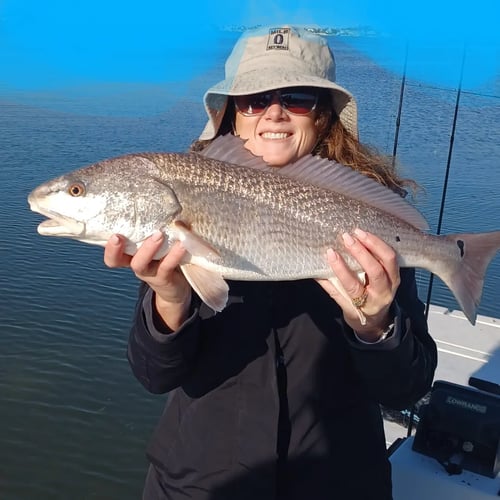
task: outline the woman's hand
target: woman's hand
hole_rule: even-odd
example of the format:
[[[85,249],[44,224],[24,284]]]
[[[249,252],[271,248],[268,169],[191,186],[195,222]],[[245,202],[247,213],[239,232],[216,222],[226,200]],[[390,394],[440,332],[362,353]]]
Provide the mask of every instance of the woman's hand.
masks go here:
[[[333,251],[328,251],[328,261],[334,273],[342,284],[347,292],[349,299],[342,296],[331,282],[325,279],[317,281],[325,290],[342,308],[345,320],[361,339],[371,342],[376,341],[393,320],[389,313],[390,307],[393,302],[400,280],[399,268],[395,251],[381,239],[370,233],[356,229],[354,235],[344,234],[343,238],[346,249],[366,273],[366,285],[360,282],[357,275],[349,268],[344,260],[340,255]],[[351,299],[362,297],[366,292],[366,300],[361,308],[367,323],[363,326]]]
[[[113,235],[106,245],[104,253],[104,261],[107,266],[112,268],[123,267],[130,267],[137,277],[148,284],[155,293],[155,303],[157,311],[167,326],[172,330],[178,329],[187,316],[191,300],[191,288],[179,268],[186,251],[179,242],[175,243],[169,253],[159,260],[152,259],[161,246],[164,238],[162,232],[158,232],[146,239],[135,255],[131,256],[124,253],[124,238],[118,235]]]

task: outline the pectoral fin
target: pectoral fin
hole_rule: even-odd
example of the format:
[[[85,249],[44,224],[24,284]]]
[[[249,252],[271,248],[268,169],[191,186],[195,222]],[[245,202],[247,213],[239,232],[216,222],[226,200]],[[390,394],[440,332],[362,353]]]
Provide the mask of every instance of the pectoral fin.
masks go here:
[[[179,240],[189,253],[193,256],[200,257],[213,262],[217,260],[220,256],[217,250],[211,246],[211,245],[198,235],[193,232],[180,221],[174,221],[174,232],[175,238]]]
[[[181,221],[174,221],[172,233],[174,239],[178,239],[187,251],[189,255],[185,262],[180,265],[180,268],[188,282],[204,303],[217,312],[222,311],[227,304],[229,287],[221,275],[213,271],[208,270],[196,263],[191,261],[194,257],[197,262],[204,261],[213,262],[218,260],[220,256],[216,249],[198,235],[193,232]]]
[[[222,311],[227,304],[229,287],[224,279],[218,274],[191,263],[180,264],[181,270],[194,291],[198,294],[202,301],[215,311],[218,312]]]

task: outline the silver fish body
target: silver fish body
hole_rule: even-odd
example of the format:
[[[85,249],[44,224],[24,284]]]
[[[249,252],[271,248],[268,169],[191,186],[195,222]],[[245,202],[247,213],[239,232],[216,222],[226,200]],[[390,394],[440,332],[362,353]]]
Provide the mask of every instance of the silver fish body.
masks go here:
[[[219,311],[225,304],[224,279],[247,280],[291,280],[307,278],[334,278],[326,259],[327,248],[332,248],[343,256],[353,270],[362,271],[345,250],[341,234],[360,228],[380,237],[396,250],[401,267],[420,267],[435,273],[450,287],[469,320],[474,323],[487,266],[500,246],[500,232],[439,236],[424,233],[425,221],[407,202],[379,184],[344,167],[311,157],[290,168],[273,169],[243,151],[240,140],[221,138],[218,150],[216,145],[207,151],[213,158],[194,153],[167,153],[131,155],[104,161],[76,171],[44,184],[33,191],[28,198],[31,208],[51,218],[39,226],[40,234],[65,236],[103,246],[111,234],[122,233],[128,240],[127,252],[133,255],[144,239],[159,229],[168,236],[159,256],[165,254],[176,239],[181,239],[190,255],[181,268],[193,287],[211,307]]]

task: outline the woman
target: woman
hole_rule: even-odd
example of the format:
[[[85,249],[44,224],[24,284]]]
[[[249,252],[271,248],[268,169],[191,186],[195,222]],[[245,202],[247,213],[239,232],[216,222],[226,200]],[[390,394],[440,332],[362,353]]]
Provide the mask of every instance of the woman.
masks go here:
[[[134,374],[151,393],[169,393],[166,408],[147,450],[151,463],[144,492],[144,499],[348,499],[391,499],[390,465],[386,455],[380,403],[397,409],[410,406],[430,389],[436,362],[436,347],[428,333],[422,303],[418,300],[413,269],[399,269],[393,249],[372,234],[358,230],[342,236],[347,250],[366,272],[365,286],[336,252],[328,251],[328,262],[348,294],[344,297],[328,281],[262,282],[230,282],[229,305],[216,316],[195,294],[177,268],[185,252],[179,243],[160,261],[151,260],[164,238],[159,232],[148,239],[133,258],[123,254],[123,241],[118,235],[110,239],[105,251],[105,261],[109,267],[130,266],[143,283],[129,340],[129,358]],[[362,146],[357,139],[356,103],[350,93],[335,83],[335,62],[325,39],[298,28],[288,27],[253,31],[240,38],[226,64],[226,79],[208,90],[204,100],[210,121],[192,149],[200,150],[216,136],[230,132],[245,140],[245,147],[276,169],[311,153],[333,159],[373,177],[395,190],[403,191],[403,183],[390,168],[390,162]],[[357,309],[362,310],[367,322],[362,324]]]

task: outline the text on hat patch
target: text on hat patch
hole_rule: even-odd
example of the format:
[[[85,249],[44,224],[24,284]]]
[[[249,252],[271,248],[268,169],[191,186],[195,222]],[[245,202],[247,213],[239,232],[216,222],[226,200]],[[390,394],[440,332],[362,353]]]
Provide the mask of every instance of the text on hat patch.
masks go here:
[[[267,50],[288,50],[290,28],[274,28],[269,30],[269,34],[267,46]]]

